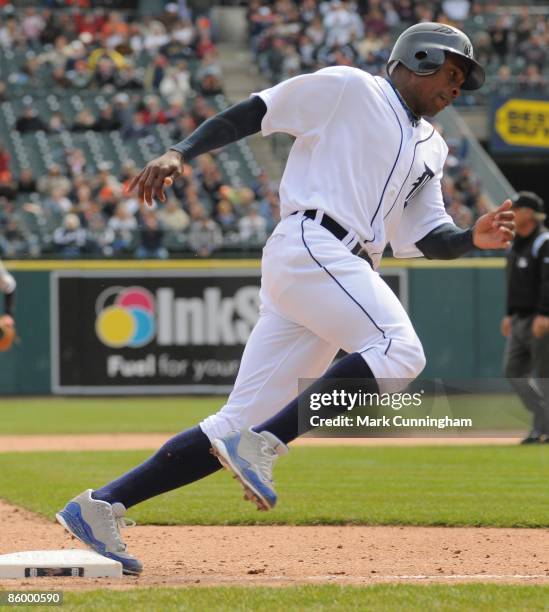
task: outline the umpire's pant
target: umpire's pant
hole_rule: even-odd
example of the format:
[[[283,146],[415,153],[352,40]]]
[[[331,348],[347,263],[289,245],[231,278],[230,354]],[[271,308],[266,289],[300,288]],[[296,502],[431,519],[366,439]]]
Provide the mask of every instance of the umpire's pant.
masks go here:
[[[511,333],[507,341],[504,357],[504,373],[528,410],[533,413],[533,435],[549,435],[549,335],[539,338],[534,338],[531,331],[533,316],[521,317],[515,314],[512,318]]]

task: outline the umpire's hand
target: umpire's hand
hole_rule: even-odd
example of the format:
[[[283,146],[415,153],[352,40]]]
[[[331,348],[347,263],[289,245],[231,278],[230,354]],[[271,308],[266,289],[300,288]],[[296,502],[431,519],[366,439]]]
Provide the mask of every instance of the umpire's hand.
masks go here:
[[[141,172],[133,178],[127,188],[126,193],[130,193],[137,188],[138,192],[138,200],[152,206],[154,197],[163,202],[167,199],[164,190],[164,186],[170,186],[173,182],[183,171],[183,155],[174,150],[169,150],[161,156],[150,161]]]

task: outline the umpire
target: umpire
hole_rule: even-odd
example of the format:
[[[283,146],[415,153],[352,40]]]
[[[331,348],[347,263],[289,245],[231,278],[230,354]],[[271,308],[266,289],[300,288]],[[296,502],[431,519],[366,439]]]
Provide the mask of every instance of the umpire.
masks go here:
[[[522,440],[522,444],[549,442],[549,232],[543,227],[544,207],[543,200],[533,192],[518,192],[513,201],[513,209],[515,213],[516,235],[507,258],[507,314],[502,320],[501,331],[507,342],[504,357],[504,373],[528,410],[533,413],[533,427],[529,434]]]

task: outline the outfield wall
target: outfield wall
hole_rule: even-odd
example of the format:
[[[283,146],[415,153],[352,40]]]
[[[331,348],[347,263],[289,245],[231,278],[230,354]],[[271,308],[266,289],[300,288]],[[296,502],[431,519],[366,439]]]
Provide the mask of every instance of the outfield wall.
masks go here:
[[[13,261],[7,263],[18,283],[16,317],[20,342],[8,353],[0,355],[0,394],[122,394],[227,392],[235,376],[244,344],[257,317],[260,263],[255,260],[164,261]],[[499,323],[504,312],[504,258],[479,258],[444,262],[387,259],[380,272],[404,304],[423,343],[428,360],[424,377],[461,378],[496,378],[500,376],[503,341],[499,333]]]

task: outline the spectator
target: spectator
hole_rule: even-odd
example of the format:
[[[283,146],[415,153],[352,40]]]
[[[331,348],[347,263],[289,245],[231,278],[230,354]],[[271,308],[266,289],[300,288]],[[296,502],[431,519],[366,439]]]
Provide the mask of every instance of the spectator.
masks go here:
[[[243,243],[251,243],[255,245],[261,245],[265,243],[267,236],[267,224],[265,218],[260,216],[257,204],[250,206],[246,215],[239,220],[238,224],[240,237]]]
[[[6,170],[0,173],[0,197],[4,197],[10,200],[14,199],[17,194],[17,184],[13,179],[10,170]]]
[[[48,121],[47,131],[52,134],[59,134],[66,131],[67,128],[64,122],[64,118],[62,114],[58,112],[53,112]]]
[[[178,61],[174,67],[168,67],[162,80],[159,85],[159,91],[161,95],[165,97],[170,101],[177,100],[183,104],[192,90],[190,83],[190,74],[186,61]]]
[[[60,217],[72,210],[73,206],[71,200],[66,196],[61,188],[53,188],[50,196],[45,199],[43,203],[43,209],[47,217]]]
[[[0,142],[0,172],[10,172],[10,166],[11,156],[4,144]]]
[[[101,109],[99,117],[93,124],[93,130],[101,132],[102,131],[112,131],[120,129],[121,125],[120,121],[114,115],[113,108],[109,103]]]
[[[46,196],[52,193],[53,190],[57,188],[61,190],[63,194],[67,194],[70,190],[71,186],[70,180],[62,174],[62,170],[60,164],[51,164],[48,168],[48,174],[39,178],[38,181],[38,189],[39,193]]]
[[[32,171],[30,168],[22,168],[20,172],[19,177],[17,183],[17,193],[32,193],[37,191],[37,184]]]
[[[128,65],[120,70],[118,77],[118,88],[125,91],[130,90],[142,90],[143,86],[143,80],[136,68],[132,65]]]
[[[199,257],[209,257],[213,252],[221,247],[223,243],[222,233],[217,223],[208,217],[202,207],[198,206],[193,213],[193,220],[190,226],[189,233],[189,244]]]
[[[78,257],[85,253],[93,250],[94,246],[86,229],[81,227],[80,220],[76,214],[70,213],[64,216],[63,225],[55,230],[53,236],[53,242],[57,251],[67,258]]]
[[[221,199],[218,203],[216,207],[215,221],[218,223],[224,234],[236,230],[237,226],[238,218],[234,211],[232,203],[226,199]]]
[[[72,131],[78,132],[79,131],[85,131],[93,129],[95,123],[95,119],[92,113],[89,108],[84,108],[77,113],[74,123],[72,127]]]
[[[25,231],[22,227],[19,219],[14,216],[10,217],[0,233],[0,252],[3,257],[18,257],[25,256],[29,254],[36,256],[39,254],[39,250],[36,238]]]
[[[157,216],[163,227],[167,230],[179,233],[182,232],[188,228],[190,223],[190,219],[188,215],[181,207],[177,199],[169,197],[166,202],[166,203],[159,211]]]
[[[126,202],[120,202],[116,207],[115,212],[108,222],[108,226],[114,233],[114,239],[111,245],[114,253],[128,252],[131,248],[137,227],[137,223],[136,219],[129,210]]]
[[[23,133],[29,132],[44,131],[48,131],[48,126],[38,115],[34,108],[28,104],[23,108],[22,115],[17,120],[15,126],[16,130]]]
[[[87,160],[82,150],[77,148],[68,149],[65,153],[65,159],[70,176],[74,178],[80,176],[85,172],[87,164]]]
[[[166,259],[168,256],[168,251],[163,245],[163,240],[165,232],[161,226],[155,212],[153,211],[146,211],[143,216],[143,222],[140,228],[140,243],[137,249],[136,254],[138,258]]]
[[[68,85],[62,85],[82,89],[86,88],[90,85],[91,77],[86,60],[80,59],[74,63],[73,68],[68,70],[64,73],[65,78],[68,82]]]
[[[151,132],[149,126],[145,122],[142,112],[134,112],[132,116],[132,120],[130,124],[123,127],[121,131],[122,138],[143,138],[149,136]]]

